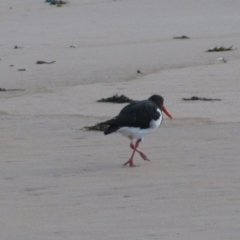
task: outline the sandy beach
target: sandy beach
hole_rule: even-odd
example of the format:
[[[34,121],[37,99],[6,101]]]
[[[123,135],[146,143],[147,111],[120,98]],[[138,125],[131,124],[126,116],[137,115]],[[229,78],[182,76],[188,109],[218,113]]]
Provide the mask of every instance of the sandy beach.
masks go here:
[[[0,2],[0,132],[0,239],[7,240],[66,240],[120,239],[141,240],[204,240],[238,240],[240,235],[240,152],[239,147],[240,133],[240,62],[239,1],[200,1],[118,0],[105,1],[95,0],[71,0],[61,7],[52,6],[42,1],[10,0]],[[84,126],[90,126],[113,117],[118,114],[125,104],[98,103],[96,100],[121,93],[133,99],[142,100],[156,93],[163,96],[167,107],[175,119],[171,120],[165,116],[160,128],[144,139],[140,146],[152,161],[146,163],[137,154],[134,160],[138,167],[133,168],[121,166],[131,156],[129,141],[118,134],[105,135],[101,132],[83,130]],[[193,96],[217,99],[222,101],[183,101],[182,98],[189,98]],[[211,52],[205,51],[222,46],[228,48],[232,46],[233,51]],[[37,61],[56,62],[48,64],[36,64]],[[185,34],[190,39],[174,39]]]

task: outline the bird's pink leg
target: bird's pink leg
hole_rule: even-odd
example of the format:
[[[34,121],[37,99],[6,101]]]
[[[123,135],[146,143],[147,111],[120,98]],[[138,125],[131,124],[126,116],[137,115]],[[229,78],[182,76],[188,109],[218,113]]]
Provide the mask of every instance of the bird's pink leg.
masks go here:
[[[145,161],[150,161],[150,159],[148,159],[148,158],[143,152],[138,149],[136,149],[136,150]],[[131,141],[130,148],[133,149],[134,149],[134,146],[132,142]]]
[[[131,166],[129,167],[134,167],[137,165],[134,165],[133,160],[134,155],[139,144],[141,140],[140,139],[136,141],[135,146],[133,146],[133,152],[129,160],[125,163],[122,165],[124,166],[128,164]]]

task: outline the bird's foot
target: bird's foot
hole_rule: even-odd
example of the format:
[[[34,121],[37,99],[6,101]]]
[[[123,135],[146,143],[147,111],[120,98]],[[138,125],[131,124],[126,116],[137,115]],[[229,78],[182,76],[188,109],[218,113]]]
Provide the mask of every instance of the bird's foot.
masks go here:
[[[132,159],[129,160],[122,165],[125,166],[126,166],[128,163],[130,167],[136,167],[136,166],[133,162]]]
[[[150,161],[150,160],[143,152],[139,152],[140,156],[146,161]]]

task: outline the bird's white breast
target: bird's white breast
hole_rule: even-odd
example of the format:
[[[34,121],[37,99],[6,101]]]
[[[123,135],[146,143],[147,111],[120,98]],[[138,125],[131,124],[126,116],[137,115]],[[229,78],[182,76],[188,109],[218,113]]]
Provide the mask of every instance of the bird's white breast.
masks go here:
[[[160,110],[161,109],[157,109],[157,110],[160,114],[160,115],[159,119],[155,120],[151,120],[150,124],[150,128],[153,129],[158,128],[160,125],[162,121],[163,117],[162,118],[162,114]]]
[[[154,129],[147,128],[149,129],[142,129],[134,127],[124,127],[120,128],[117,132],[118,132],[122,135],[128,138],[133,139],[142,139],[146,134],[151,132]]]

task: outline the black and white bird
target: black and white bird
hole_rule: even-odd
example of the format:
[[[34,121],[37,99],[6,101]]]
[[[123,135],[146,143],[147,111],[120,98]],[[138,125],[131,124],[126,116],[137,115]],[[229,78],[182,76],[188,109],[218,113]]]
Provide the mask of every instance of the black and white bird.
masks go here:
[[[147,100],[145,100],[131,103],[126,106],[120,111],[119,115],[107,121],[99,123],[101,125],[108,125],[108,128],[104,132],[105,135],[115,132],[117,132],[130,139],[131,140],[130,147],[133,151],[131,156],[129,160],[123,164],[124,166],[128,164],[132,167],[137,166],[133,164],[133,159],[135,152],[138,152],[143,159],[149,161],[148,157],[144,153],[138,149],[139,144],[142,140],[145,134],[147,134],[158,128],[163,120],[162,111],[172,120],[172,116],[164,106],[164,100],[162,96],[158,95],[153,95]],[[135,145],[133,142],[134,138],[136,140]]]

